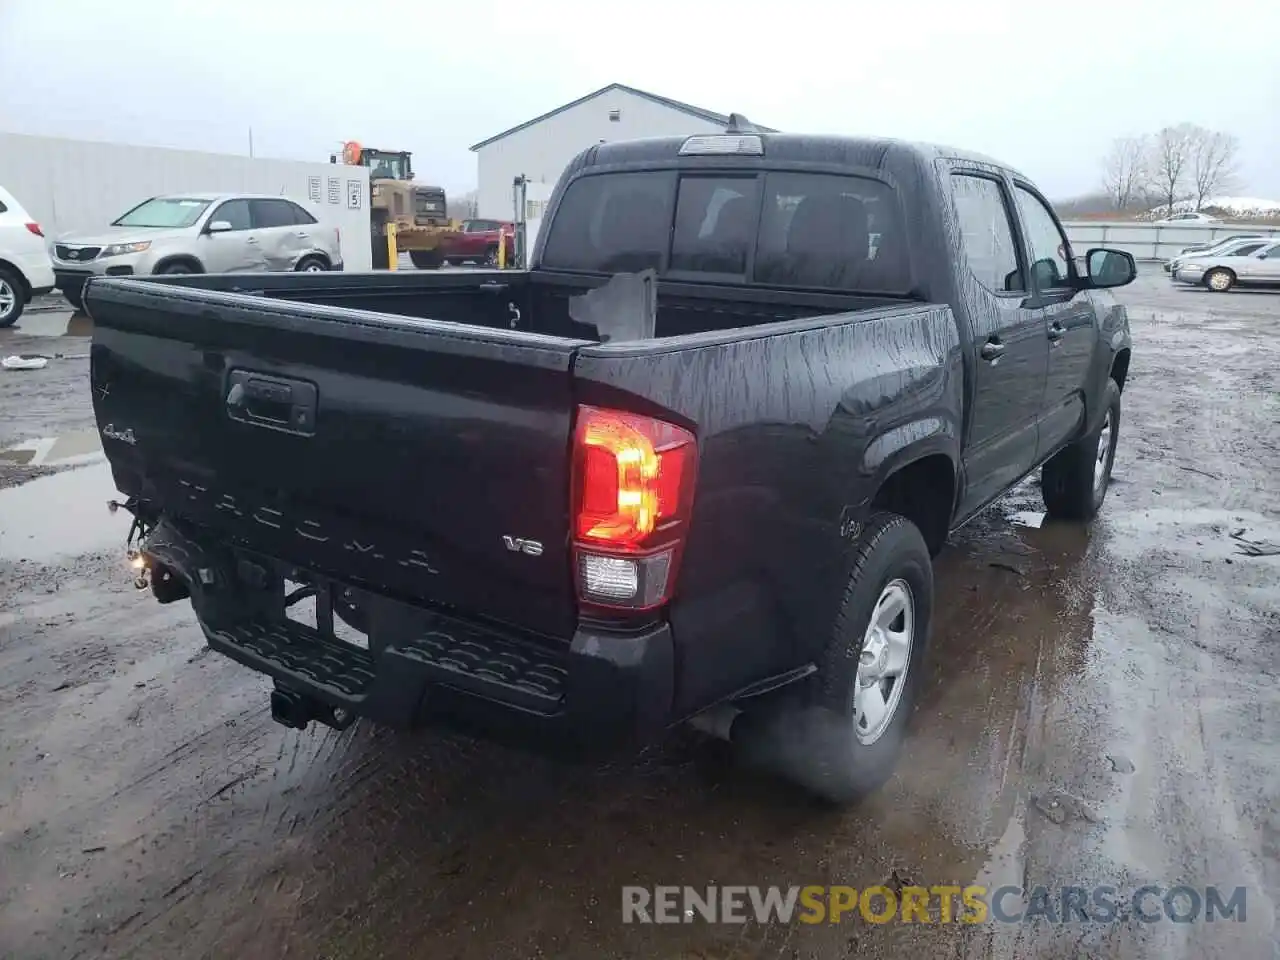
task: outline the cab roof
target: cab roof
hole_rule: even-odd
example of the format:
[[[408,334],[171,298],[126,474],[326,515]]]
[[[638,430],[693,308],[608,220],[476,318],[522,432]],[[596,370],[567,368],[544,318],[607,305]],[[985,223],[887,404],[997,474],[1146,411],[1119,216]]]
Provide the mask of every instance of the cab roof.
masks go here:
[[[986,155],[943,145],[886,138],[771,133],[757,129],[742,132],[759,136],[764,146],[764,161],[832,164],[875,169],[930,165],[936,159],[958,160],[993,166],[1024,179],[1028,179],[1009,165]],[[680,148],[690,137],[661,137],[598,144],[589,149],[583,157],[583,166],[668,162],[678,159]]]

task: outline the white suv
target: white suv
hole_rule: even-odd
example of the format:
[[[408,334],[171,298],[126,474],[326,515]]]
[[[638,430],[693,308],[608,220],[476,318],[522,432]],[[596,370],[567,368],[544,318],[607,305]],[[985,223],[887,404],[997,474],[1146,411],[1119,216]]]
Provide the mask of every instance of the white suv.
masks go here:
[[[53,268],[46,241],[40,227],[10,193],[0,186],[0,328],[12,326],[19,317],[32,297],[50,292],[54,286]]]

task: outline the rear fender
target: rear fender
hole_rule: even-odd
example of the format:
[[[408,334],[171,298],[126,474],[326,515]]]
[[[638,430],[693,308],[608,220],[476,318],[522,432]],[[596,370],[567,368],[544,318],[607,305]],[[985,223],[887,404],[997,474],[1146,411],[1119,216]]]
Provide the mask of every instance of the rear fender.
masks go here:
[[[946,456],[954,467],[959,461],[959,427],[953,420],[940,416],[931,416],[899,425],[881,434],[868,445],[864,453],[863,472],[873,478],[870,487],[872,492],[877,491],[889,477],[911,463],[932,455],[941,454]],[[948,491],[954,507],[955,489]]]

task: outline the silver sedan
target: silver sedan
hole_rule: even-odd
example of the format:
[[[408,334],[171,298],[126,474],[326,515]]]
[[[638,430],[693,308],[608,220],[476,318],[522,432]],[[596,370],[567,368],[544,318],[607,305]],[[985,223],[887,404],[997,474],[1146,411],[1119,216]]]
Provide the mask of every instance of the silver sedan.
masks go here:
[[[1280,286],[1280,241],[1275,241],[1245,253],[1237,250],[1227,255],[1219,251],[1206,256],[1190,255],[1173,270],[1173,279],[1180,282],[1204,286],[1215,292],[1225,292],[1236,286]]]

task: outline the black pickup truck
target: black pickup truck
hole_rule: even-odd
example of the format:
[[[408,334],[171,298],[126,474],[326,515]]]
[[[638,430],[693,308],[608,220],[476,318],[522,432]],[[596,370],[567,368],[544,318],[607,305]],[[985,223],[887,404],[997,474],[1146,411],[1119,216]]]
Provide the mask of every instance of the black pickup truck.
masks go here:
[[[95,278],[84,297],[95,324],[91,369],[94,408],[116,484],[134,517],[139,578],[163,602],[189,598],[211,648],[273,678],[272,715],[290,727],[316,720],[340,729],[359,716],[398,726],[448,718],[496,736],[514,731],[545,745],[643,744],[685,720],[723,734],[759,763],[836,802],[873,790],[894,767],[919,681],[934,601],[931,562],[950,532],[1038,467],[1050,516],[1088,522],[1107,492],[1132,344],[1125,310],[1103,289],[1131,282],[1136,268],[1128,253],[1094,248],[1077,259],[1050,206],[1025,176],[973,153],[886,140],[730,132],[720,135],[598,144],[578,155],[560,179],[528,271]]]

